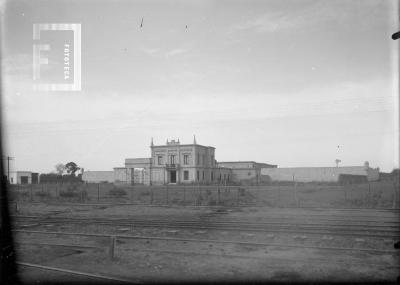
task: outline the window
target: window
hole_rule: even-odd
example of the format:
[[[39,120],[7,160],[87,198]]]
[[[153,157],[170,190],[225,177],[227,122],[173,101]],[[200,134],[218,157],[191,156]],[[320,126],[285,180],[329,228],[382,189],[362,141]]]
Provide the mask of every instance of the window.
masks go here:
[[[189,171],[184,171],[184,180],[189,180]]]
[[[202,180],[204,180],[205,176],[204,170],[202,173]]]
[[[202,155],[202,163],[205,164],[206,164],[206,156],[204,155]]]
[[[185,153],[184,158],[184,165],[188,165],[189,163],[189,155],[186,155]]]
[[[197,181],[199,181],[199,171],[197,171]]]
[[[196,164],[199,165],[200,163],[200,156],[198,152],[197,155],[197,159]]]
[[[213,181],[214,176],[212,171],[211,173],[211,181]]]
[[[170,155],[170,164],[175,164],[175,156],[177,155]]]
[[[162,165],[162,156],[158,156],[158,165]]]
[[[214,165],[214,157],[215,156],[211,155],[211,165]]]

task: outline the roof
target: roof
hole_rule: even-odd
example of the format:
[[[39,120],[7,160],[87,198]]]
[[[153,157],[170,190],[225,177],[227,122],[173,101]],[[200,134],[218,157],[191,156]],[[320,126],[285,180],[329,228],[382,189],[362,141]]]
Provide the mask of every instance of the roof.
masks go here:
[[[198,144],[174,144],[170,145],[155,145],[150,147],[183,147],[181,146],[186,147],[191,146],[191,147],[195,146],[198,147],[211,148],[215,149],[215,147],[210,146],[206,146]]]
[[[262,165],[271,166],[276,167],[277,165],[268,164],[266,163],[262,163],[254,161],[223,161],[221,162],[219,161],[216,163],[221,164],[226,164],[243,163],[252,163]]]
[[[126,158],[125,161],[125,163],[149,163],[151,160],[151,158]]]

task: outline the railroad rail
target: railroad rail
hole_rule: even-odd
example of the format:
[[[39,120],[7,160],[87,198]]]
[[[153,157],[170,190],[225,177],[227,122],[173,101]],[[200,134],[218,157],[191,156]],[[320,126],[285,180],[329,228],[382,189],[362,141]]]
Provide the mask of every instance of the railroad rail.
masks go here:
[[[151,207],[163,207],[172,208],[177,207],[182,208],[208,208],[212,209],[219,208],[225,208],[240,209],[245,207],[252,208],[276,208],[278,207],[269,207],[264,205],[242,204],[236,205],[234,204],[225,206],[223,205],[193,205],[159,204],[152,204],[125,202],[116,202],[112,203],[102,202],[93,203],[89,202],[85,203],[77,202],[64,202],[42,201],[38,202],[28,201],[22,201],[22,203],[35,204],[43,204],[61,206],[128,206]],[[353,208],[346,208],[324,207],[311,207],[303,206],[299,207],[287,206],[279,206],[278,208],[287,209],[294,209],[317,210],[325,210],[356,211],[370,211],[372,210],[378,212],[391,212],[398,213],[400,212],[400,208],[369,208],[365,207]],[[21,203],[21,201],[13,201],[12,203]]]
[[[128,219],[92,218],[60,217],[26,216],[14,216],[16,221],[27,220],[41,224],[91,224],[115,226],[119,226],[169,228],[198,229],[215,230],[240,231],[267,232],[302,233],[313,234],[323,234],[347,236],[379,237],[384,238],[400,238],[399,226],[395,225],[345,224],[338,225],[334,224],[310,223],[265,222],[222,221],[194,219],[188,220],[181,219],[177,220],[165,219],[144,219],[132,218]]]
[[[93,237],[110,238],[123,239],[146,240],[171,241],[184,242],[188,242],[213,244],[231,244],[249,246],[275,247],[284,248],[304,248],[321,250],[332,251],[349,251],[378,253],[381,254],[383,253],[388,254],[396,254],[399,252],[395,250],[388,250],[372,249],[348,247],[327,247],[307,245],[297,244],[264,243],[258,242],[238,241],[226,240],[206,239],[184,238],[164,237],[154,236],[132,235],[124,235],[96,234],[92,233],[72,232],[63,232],[41,231],[19,230],[12,230],[16,232],[34,234],[55,235],[76,236]],[[79,248],[80,244],[75,246]]]
[[[30,267],[39,269],[59,272],[82,276],[87,277],[93,279],[98,279],[108,281],[118,282],[123,283],[140,284],[144,283],[137,280],[131,280],[113,277],[108,276],[89,273],[61,268],[52,267],[38,264],[22,262],[16,262],[18,265],[26,267]]]

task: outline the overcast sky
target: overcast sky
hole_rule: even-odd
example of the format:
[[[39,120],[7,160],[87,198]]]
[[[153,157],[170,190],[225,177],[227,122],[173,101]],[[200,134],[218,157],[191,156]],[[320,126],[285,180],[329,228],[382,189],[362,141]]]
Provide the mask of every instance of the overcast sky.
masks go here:
[[[276,164],[280,167],[311,166],[334,166],[336,158],[342,159],[342,165],[362,165],[365,161],[388,172],[398,165],[398,63],[399,41],[391,40],[391,34],[399,30],[397,1],[307,1],[216,1],[30,1],[3,2],[3,52],[2,57],[3,95],[2,102],[5,154],[15,157],[14,169],[47,172],[53,171],[56,163],[73,161],[87,170],[108,170],[123,165],[125,157],[149,157],[151,136],[156,144],[164,144],[167,139],[180,139],[181,143],[192,143],[194,133],[198,143],[216,147],[216,159],[220,161],[247,160]],[[58,92],[33,91],[32,23],[80,23],[82,27],[82,91]],[[62,57],[49,60],[62,63]],[[51,75],[58,73],[49,66]]]

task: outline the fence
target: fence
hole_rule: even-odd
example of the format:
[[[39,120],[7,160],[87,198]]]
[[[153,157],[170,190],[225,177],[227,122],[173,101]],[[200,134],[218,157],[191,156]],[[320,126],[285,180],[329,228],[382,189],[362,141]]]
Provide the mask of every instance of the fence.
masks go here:
[[[171,205],[194,206],[216,205],[231,206],[260,206],[283,207],[349,207],[372,208],[395,208],[399,207],[398,183],[391,181],[383,181],[359,184],[343,185],[329,185],[310,183],[291,183],[263,186],[185,185],[146,186],[140,185],[116,185],[107,183],[93,184],[44,184],[22,185],[11,185],[10,190],[11,199],[15,201],[48,202],[52,201],[65,202],[92,203],[124,203],[148,205]]]

